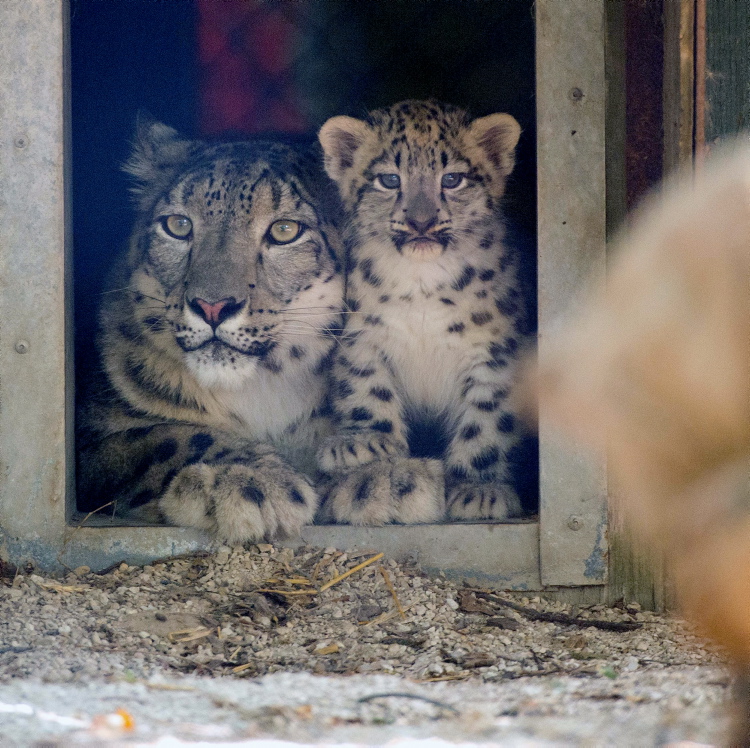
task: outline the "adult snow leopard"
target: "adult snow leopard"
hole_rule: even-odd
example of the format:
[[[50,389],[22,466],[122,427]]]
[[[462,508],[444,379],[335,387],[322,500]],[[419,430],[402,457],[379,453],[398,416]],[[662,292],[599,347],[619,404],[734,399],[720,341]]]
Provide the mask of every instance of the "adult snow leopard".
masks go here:
[[[317,493],[300,469],[314,465],[314,448],[323,419],[315,419],[325,400],[325,375],[334,341],[330,328],[340,327],[344,283],[337,258],[340,243],[333,217],[337,198],[312,149],[268,141],[210,144],[184,139],[162,123],[142,125],[126,171],[136,179],[137,218],[127,254],[119,264],[101,312],[99,340],[101,370],[86,399],[78,433],[80,509],[92,509],[113,501],[116,514],[201,528],[230,543],[295,534],[316,514]]]
[[[517,359],[524,344],[525,310],[517,276],[517,255],[506,242],[501,205],[521,128],[510,114],[497,113],[471,120],[463,109],[435,102],[410,100],[371,112],[365,121],[341,115],[328,120],[319,131],[327,173],[337,184],[348,214],[347,322],[342,349],[335,362],[334,406],[341,428],[318,452],[322,470],[340,477],[327,503],[327,513],[337,520],[367,524],[394,521],[431,521],[444,516],[443,496],[434,462],[425,462],[423,471],[412,469],[412,479],[394,480],[394,464],[401,471],[416,427],[430,424],[428,438],[443,445],[447,515],[454,519],[503,519],[521,514],[520,500],[510,481],[509,463],[522,438],[518,415],[511,406]]]

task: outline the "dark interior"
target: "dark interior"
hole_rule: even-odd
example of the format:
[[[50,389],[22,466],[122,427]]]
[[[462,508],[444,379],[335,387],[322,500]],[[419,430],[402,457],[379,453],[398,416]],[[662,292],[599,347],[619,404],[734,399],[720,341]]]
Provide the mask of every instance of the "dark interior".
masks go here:
[[[535,308],[536,147],[533,0],[370,0],[361,3],[348,0],[113,0],[70,0],[73,170],[73,208],[76,369],[79,375],[94,364],[92,344],[96,328],[95,313],[104,276],[129,235],[132,218],[127,179],[121,170],[141,111],[193,137],[234,137],[261,132],[314,133],[328,117],[339,114],[362,116],[369,110],[407,98],[435,98],[464,107],[476,117],[502,110],[511,113],[523,127],[515,170],[508,187],[506,214],[524,256],[523,280],[531,306]],[[538,505],[538,461],[536,440],[530,439],[516,472],[526,510],[533,513]]]

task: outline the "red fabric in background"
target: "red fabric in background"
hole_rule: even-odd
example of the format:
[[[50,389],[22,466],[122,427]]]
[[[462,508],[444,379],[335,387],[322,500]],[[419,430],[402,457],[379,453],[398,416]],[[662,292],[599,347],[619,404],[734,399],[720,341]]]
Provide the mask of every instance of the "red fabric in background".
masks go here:
[[[309,130],[309,125],[299,108],[294,80],[293,67],[297,37],[296,17],[301,10],[301,3],[285,3],[283,8],[271,7],[260,0],[197,0],[198,20],[198,48],[200,75],[200,103],[199,126],[202,135],[217,135],[225,133],[290,132],[304,132]]]

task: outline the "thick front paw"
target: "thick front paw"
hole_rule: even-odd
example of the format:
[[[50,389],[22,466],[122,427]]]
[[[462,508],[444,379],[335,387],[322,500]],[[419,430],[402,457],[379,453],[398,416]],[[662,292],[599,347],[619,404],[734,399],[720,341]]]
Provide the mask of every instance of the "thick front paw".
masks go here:
[[[448,515],[450,519],[459,520],[503,520],[513,517],[521,516],[522,510],[520,499],[512,486],[506,483],[496,482],[463,482],[451,487],[448,492]]]
[[[435,522],[443,520],[445,513],[443,470],[442,461],[436,460],[405,458],[397,458],[387,461],[378,461],[358,467],[337,478],[328,492],[321,510],[321,520],[354,525],[377,526],[393,523],[409,524]]]
[[[311,483],[275,455],[269,455],[253,460],[215,464],[199,463],[184,467],[173,479],[159,502],[159,507],[171,524],[191,526],[209,531],[222,541],[231,544],[298,535],[303,525],[311,522],[317,509],[318,497]]]
[[[372,430],[353,430],[340,432],[326,439],[318,452],[318,463],[322,471],[329,474],[366,464],[374,461],[406,456],[407,452],[407,445],[391,435]]]

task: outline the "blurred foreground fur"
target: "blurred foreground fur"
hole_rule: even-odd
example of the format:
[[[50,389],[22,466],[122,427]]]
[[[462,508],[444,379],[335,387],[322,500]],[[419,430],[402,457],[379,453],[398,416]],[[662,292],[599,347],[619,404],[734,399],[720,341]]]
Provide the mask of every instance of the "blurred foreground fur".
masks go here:
[[[750,671],[750,148],[736,145],[720,157],[699,178],[674,185],[644,209],[611,264],[606,291],[598,289],[554,341],[547,342],[539,364],[539,393],[544,411],[560,428],[591,444],[607,444],[609,470],[622,497],[624,514],[639,534],[667,556],[684,613],[710,637],[725,646],[741,673],[740,716],[731,745],[750,745],[750,691],[747,676]]]

